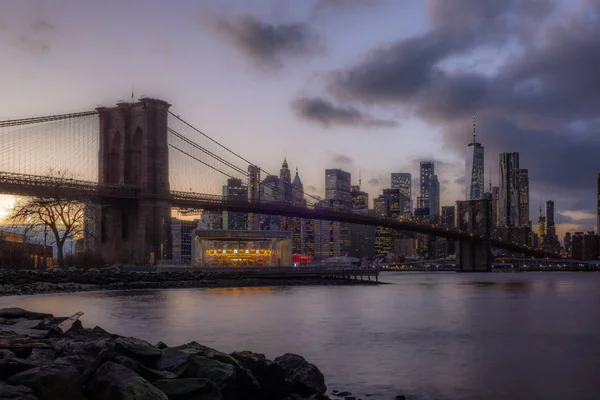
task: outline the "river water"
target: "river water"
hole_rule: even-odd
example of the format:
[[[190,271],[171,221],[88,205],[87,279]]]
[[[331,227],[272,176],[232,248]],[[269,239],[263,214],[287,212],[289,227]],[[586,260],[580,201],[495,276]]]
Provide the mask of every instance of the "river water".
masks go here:
[[[246,349],[264,353],[271,359],[286,352],[299,353],[319,367],[325,375],[328,388],[348,390],[360,397],[374,399],[392,399],[400,393],[415,399],[570,399],[600,400],[600,273],[516,273],[466,274],[444,273],[384,273],[381,279],[393,285],[369,286],[165,290],[134,292],[104,292],[13,297],[0,297],[0,307],[15,306],[62,316],[84,310],[83,324],[88,327],[98,325],[114,333],[175,345],[194,340],[227,352]]]

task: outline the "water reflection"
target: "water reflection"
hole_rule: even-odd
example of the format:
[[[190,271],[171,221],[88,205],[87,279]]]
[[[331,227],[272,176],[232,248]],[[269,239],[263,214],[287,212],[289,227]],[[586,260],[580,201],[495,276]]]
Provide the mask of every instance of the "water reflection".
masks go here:
[[[322,369],[331,388],[347,388],[363,397],[370,393],[372,398],[392,398],[398,393],[412,394],[414,399],[510,399],[514,398],[577,399],[600,399],[598,360],[600,356],[600,274],[551,273],[501,274],[389,273],[382,278],[396,284],[377,287],[318,287],[181,290],[115,292],[0,298],[0,307],[16,306],[63,315],[83,310],[85,326],[99,325],[120,334],[140,336],[152,342],[162,340],[171,345],[196,340],[226,351],[249,349],[265,353],[271,358],[288,351],[302,354]]]

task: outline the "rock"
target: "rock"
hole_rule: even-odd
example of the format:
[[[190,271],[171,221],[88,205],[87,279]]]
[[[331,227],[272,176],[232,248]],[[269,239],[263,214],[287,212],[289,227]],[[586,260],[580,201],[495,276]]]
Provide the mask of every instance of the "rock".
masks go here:
[[[192,356],[189,365],[183,375],[183,378],[202,378],[207,379],[213,382],[219,387],[224,399],[232,399],[236,398],[236,372],[233,366],[207,357],[199,356]]]
[[[34,348],[31,353],[27,360],[32,363],[43,364],[49,364],[53,362],[55,358],[55,352],[50,349],[44,349]]]
[[[256,378],[267,399],[279,399],[284,398],[292,392],[293,388],[292,382],[286,379],[285,371],[278,365],[267,359],[264,354],[260,354],[246,351],[232,353],[231,356],[239,362],[242,366],[250,371]]]
[[[0,330],[5,331],[13,332],[20,335],[24,335],[35,338],[44,338],[48,337],[48,330],[35,329],[43,320],[21,320],[21,321],[14,323],[10,325],[0,326]]]
[[[119,274],[121,271],[119,267],[115,266],[109,266],[101,269],[101,272],[105,274]]]
[[[7,319],[5,318],[0,318],[0,325],[2,325],[6,323],[7,321]]]
[[[0,400],[38,400],[33,394],[31,389],[25,386],[18,386],[10,385],[6,383],[0,381]]]
[[[17,356],[13,352],[7,349],[0,349],[0,360],[10,358],[14,358]]]
[[[34,395],[40,400],[60,400],[64,399],[75,400],[85,400],[82,392],[81,375],[75,367],[58,365],[50,365],[52,366],[37,367],[14,375],[6,380],[8,384],[27,386],[32,390]]]
[[[94,360],[84,371],[82,375],[82,382],[84,386],[87,385],[88,381],[94,376],[97,371],[102,365],[110,360],[115,360],[115,353],[104,348],[97,356]]]
[[[166,394],[150,384],[150,383],[125,366],[108,361],[101,366],[90,380],[86,386],[85,391],[89,399],[94,400],[169,400]]]
[[[394,398],[397,400],[406,400],[406,396],[402,395],[398,395]]]
[[[78,268],[76,267],[69,267],[67,270],[67,272],[71,273],[75,273],[78,272]]]
[[[251,371],[243,367],[236,359],[229,355],[218,351],[212,348],[200,344],[196,342],[192,342],[173,348],[185,353],[205,357],[234,367],[236,375],[236,386],[240,394],[239,398],[242,400],[251,399],[257,396],[261,393],[261,386]]]
[[[122,365],[134,371],[135,372],[137,372],[138,366],[140,364],[128,357],[122,356],[116,356],[114,360],[115,363]]]
[[[160,341],[156,344],[156,346],[157,348],[163,350],[167,349],[168,347],[164,342]]]
[[[200,378],[189,378],[185,379],[161,380],[154,382],[154,386],[158,388],[168,396],[169,400],[221,400],[223,397],[217,385],[209,380]]]
[[[0,380],[4,380],[12,376],[24,371],[38,367],[37,365],[28,361],[17,358],[6,358],[1,360],[0,361]]]
[[[171,372],[177,375],[177,376],[181,376],[189,366],[189,361],[192,356],[191,354],[182,351],[176,348],[168,348],[162,352],[162,354],[156,365],[157,369]]]
[[[148,363],[152,363],[157,361],[161,358],[162,352],[147,342],[136,338],[128,337],[130,338],[118,338],[115,342],[115,350],[141,362]]]
[[[69,365],[74,366],[82,374],[90,364],[91,365],[95,358],[91,356],[87,355],[72,355],[70,356],[60,357],[55,359],[54,363],[58,365]]]
[[[32,320],[41,320],[45,318],[51,318],[54,316],[51,314],[41,313],[29,311],[19,308],[14,307],[12,308],[6,308],[0,309],[0,318],[10,319],[21,318]]]
[[[74,340],[70,338],[60,338],[53,343],[52,347],[56,352],[57,356],[82,355],[87,355],[96,356],[103,350],[113,350],[116,342],[112,339],[84,340]]]
[[[285,373],[286,377],[296,384],[297,384],[302,394],[310,395],[311,394],[318,393],[323,394],[327,390],[323,374],[320,371],[315,365],[308,362],[301,356],[295,354],[287,353],[282,356],[278,357],[274,360],[274,363],[282,367]]]

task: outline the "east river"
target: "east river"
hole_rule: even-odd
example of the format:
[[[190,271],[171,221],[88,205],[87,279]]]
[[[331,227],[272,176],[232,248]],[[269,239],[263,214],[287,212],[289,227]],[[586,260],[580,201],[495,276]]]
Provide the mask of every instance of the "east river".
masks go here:
[[[193,340],[227,352],[246,349],[264,353],[271,359],[286,352],[298,353],[317,365],[325,375],[329,389],[349,390],[358,397],[374,399],[392,399],[400,393],[412,399],[570,399],[600,400],[600,273],[503,273],[481,274],[429,273],[384,273],[381,279],[394,285],[350,287],[315,287],[165,290],[136,292],[102,292],[14,297],[0,297],[0,307],[10,306],[62,315],[84,310],[83,324],[88,327],[98,325],[117,334],[140,337],[154,343],[161,340],[172,346]]]

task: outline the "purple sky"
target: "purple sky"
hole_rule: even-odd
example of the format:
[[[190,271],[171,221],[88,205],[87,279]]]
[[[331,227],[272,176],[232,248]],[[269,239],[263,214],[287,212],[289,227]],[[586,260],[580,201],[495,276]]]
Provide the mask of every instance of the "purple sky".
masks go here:
[[[19,0],[0,5],[0,88],[0,119],[86,110],[129,98],[133,86],[136,94],[162,98],[173,104],[172,110],[211,136],[270,171],[278,171],[285,154],[292,170],[298,167],[308,193],[323,195],[325,167],[350,171],[356,184],[361,170],[363,186],[373,197],[390,184],[390,172],[411,172],[417,179],[419,160],[434,159],[442,188],[442,206],[463,198],[464,147],[472,137],[472,114],[478,114],[478,140],[486,147],[486,165],[492,165],[492,184],[498,184],[498,152],[521,151],[521,167],[531,170],[531,219],[537,222],[539,201],[555,199],[563,229],[594,229],[595,176],[599,171],[599,125],[600,74],[589,73],[600,70],[600,25],[598,0],[554,2],[550,0],[428,0],[305,0],[206,0],[202,1],[110,0],[91,2],[75,0]]]

